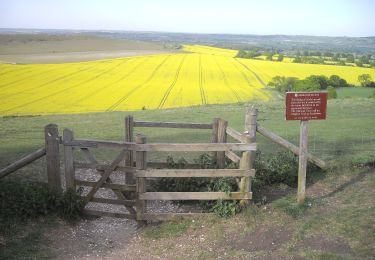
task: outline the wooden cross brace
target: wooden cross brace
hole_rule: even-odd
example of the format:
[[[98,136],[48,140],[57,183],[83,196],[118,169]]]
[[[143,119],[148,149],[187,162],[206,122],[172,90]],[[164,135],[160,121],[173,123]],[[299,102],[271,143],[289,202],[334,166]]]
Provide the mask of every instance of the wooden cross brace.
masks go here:
[[[127,153],[127,151],[123,150],[109,166],[109,167],[104,170],[104,172],[100,171],[101,175],[102,175],[100,179],[97,183],[90,191],[86,197],[85,200],[85,204],[87,204],[93,197],[98,190],[105,182],[109,183],[113,183],[112,182],[109,176],[115,170],[118,165],[123,159]],[[86,159],[95,167],[98,163],[94,156],[92,155],[88,149],[89,148],[81,148],[82,151]],[[113,189],[112,190],[120,200],[125,200],[127,199],[123,193],[119,190]],[[136,212],[133,207],[126,205],[124,205],[128,210],[131,214],[136,214]]]

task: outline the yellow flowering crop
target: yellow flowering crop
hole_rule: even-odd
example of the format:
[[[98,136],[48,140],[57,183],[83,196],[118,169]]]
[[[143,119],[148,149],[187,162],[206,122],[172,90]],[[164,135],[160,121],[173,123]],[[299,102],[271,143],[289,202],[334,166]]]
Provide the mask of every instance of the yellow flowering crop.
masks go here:
[[[266,88],[266,84],[274,76],[279,75],[292,76],[303,78],[312,74],[323,74],[328,76],[336,74],[346,79],[351,83],[356,83],[357,75],[368,73],[375,79],[375,70],[371,69],[336,66],[283,63],[233,58],[237,51],[197,45],[185,45],[184,50],[190,53],[154,55],[85,62],[58,64],[36,64],[22,65],[0,64],[0,115],[13,115],[65,113],[73,113],[151,109],[158,109],[208,104],[242,102],[252,100],[269,100],[272,96]]]

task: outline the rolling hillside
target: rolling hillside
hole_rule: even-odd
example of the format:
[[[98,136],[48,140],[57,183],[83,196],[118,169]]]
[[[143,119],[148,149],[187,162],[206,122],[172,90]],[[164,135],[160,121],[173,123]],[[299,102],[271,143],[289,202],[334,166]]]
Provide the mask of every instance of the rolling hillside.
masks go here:
[[[222,103],[245,102],[251,100],[268,100],[272,98],[272,94],[267,89],[266,85],[273,76],[279,75],[292,76],[302,78],[312,74],[325,75],[329,76],[335,74],[344,78],[351,83],[356,83],[358,75],[368,73],[375,79],[375,69],[318,65],[285,63],[234,58],[237,51],[197,45],[184,45],[185,53],[139,56],[97,61],[56,64],[0,64],[0,115],[30,115],[115,111],[168,108]]]

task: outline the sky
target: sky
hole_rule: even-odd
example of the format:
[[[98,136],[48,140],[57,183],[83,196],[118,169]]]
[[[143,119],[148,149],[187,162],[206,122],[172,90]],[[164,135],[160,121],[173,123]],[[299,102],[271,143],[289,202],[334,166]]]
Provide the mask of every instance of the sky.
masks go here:
[[[96,0],[0,0],[0,28],[62,29],[99,30],[153,31],[174,32],[205,33],[249,34],[273,35],[277,34],[292,35],[347,36],[375,36],[375,0],[246,0],[159,0],[104,0],[100,1]]]

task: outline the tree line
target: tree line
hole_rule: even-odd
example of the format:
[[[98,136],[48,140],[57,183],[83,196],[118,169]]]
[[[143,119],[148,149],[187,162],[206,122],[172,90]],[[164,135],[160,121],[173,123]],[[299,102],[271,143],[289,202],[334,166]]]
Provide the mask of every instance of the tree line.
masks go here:
[[[356,87],[352,84],[349,84],[346,80],[337,75],[332,75],[329,77],[322,75],[312,75],[303,79],[299,79],[295,77],[276,76],[272,78],[268,85],[273,87],[277,90],[281,92],[296,91],[313,91],[328,90],[328,98],[336,98],[337,96],[336,89],[346,87]],[[375,88],[375,83],[369,74],[363,74],[358,76],[358,80],[361,87],[368,87]]]
[[[302,51],[298,51],[293,53],[285,54],[280,50],[276,49],[268,50],[263,50],[255,47],[249,50],[242,50],[238,51],[237,58],[255,59],[261,56],[265,56],[265,59],[271,61],[283,61],[285,57],[293,58],[292,62],[296,63],[317,64],[331,64],[345,66],[351,66],[354,64],[358,67],[362,67],[367,66],[375,68],[375,57],[371,54],[361,55],[355,55],[351,53],[335,53],[331,52],[309,51],[308,50]]]

